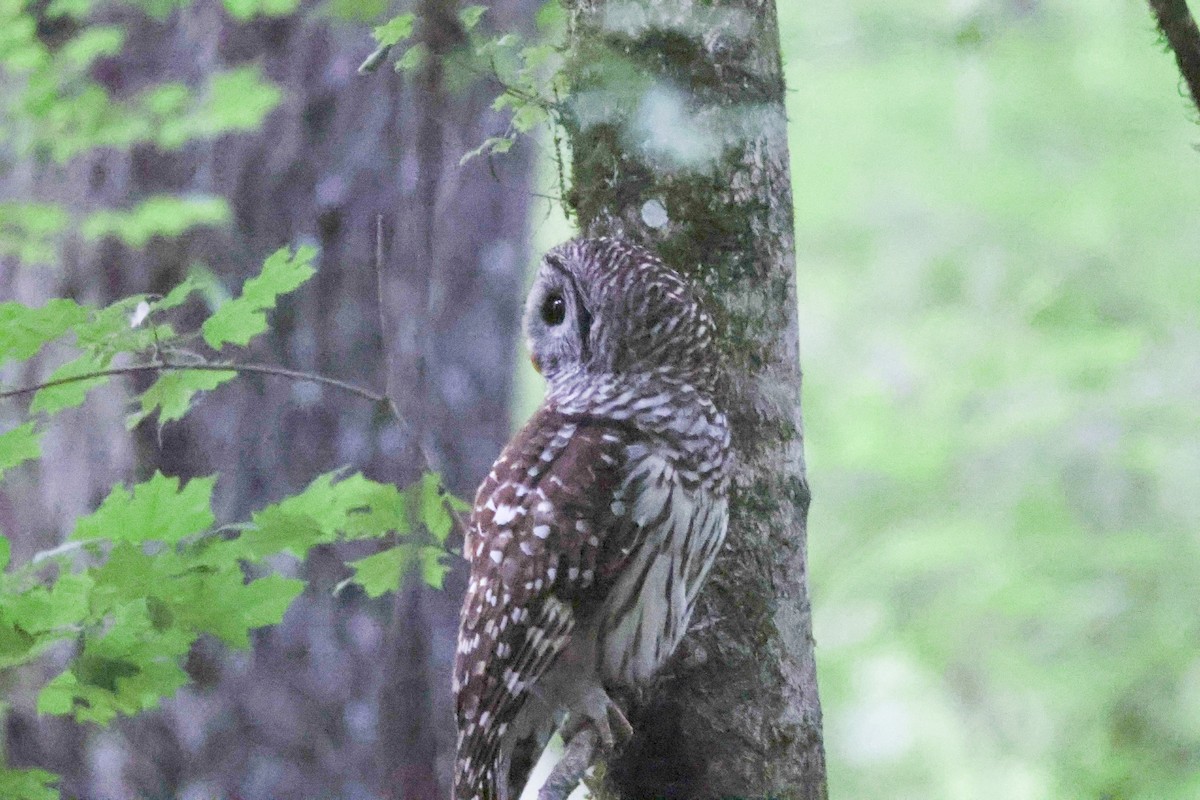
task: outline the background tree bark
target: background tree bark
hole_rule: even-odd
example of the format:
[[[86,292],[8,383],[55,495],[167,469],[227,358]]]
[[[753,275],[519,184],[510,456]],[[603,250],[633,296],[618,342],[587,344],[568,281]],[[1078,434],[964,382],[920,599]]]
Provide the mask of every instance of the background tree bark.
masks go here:
[[[622,235],[646,244],[706,288],[723,329],[722,352],[731,376],[723,400],[732,422],[739,463],[732,495],[729,540],[702,595],[689,642],[662,683],[634,702],[635,739],[608,771],[608,784],[623,798],[825,798],[827,790],[806,575],[805,522],[809,496],[804,469],[797,334],[793,221],[779,41],[773,0],[646,0],[634,3],[574,0],[570,4],[573,96],[567,116],[573,154],[573,186],[569,200],[586,235]]]
[[[4,295],[36,304],[45,296],[65,295],[101,305],[135,292],[162,291],[182,279],[192,262],[203,261],[233,290],[279,246],[306,242],[320,245],[319,274],[273,314],[274,333],[253,346],[251,358],[329,374],[382,389],[387,340],[394,364],[410,358],[414,339],[399,329],[381,335],[374,253],[376,216],[387,221],[387,268],[397,292],[424,281],[416,306],[431,346],[418,427],[450,491],[469,496],[510,433],[508,410],[525,264],[532,167],[529,150],[520,147],[492,165],[482,158],[460,168],[460,155],[504,130],[506,120],[488,107],[498,88],[481,81],[454,95],[436,83],[421,85],[386,68],[366,79],[354,71],[372,46],[368,25],[339,22],[312,1],[294,16],[235,23],[216,0],[197,0],[160,22],[122,6],[106,12],[130,30],[124,54],[103,64],[105,82],[119,95],[171,78],[197,84],[220,67],[257,62],[285,96],[258,134],[232,135],[167,154],[148,147],[91,153],[65,166],[23,165],[2,178],[1,195],[63,202],[75,210],[130,206],[152,193],[208,192],[228,199],[235,219],[226,230],[202,229],[134,251],[115,244],[68,243],[59,272],[0,267]],[[35,717],[29,701],[7,717],[8,755],[14,765],[41,765],[65,775],[65,797],[281,800],[441,796],[447,792],[453,738],[449,680],[462,579],[452,572],[445,592],[409,592],[396,627],[391,598],[332,597],[330,590],[343,574],[340,555],[321,548],[302,567],[311,584],[278,628],[257,633],[253,654],[231,654],[210,641],[193,650],[188,666],[197,683],[156,712],[97,733],[59,719]],[[249,377],[212,392],[183,423],[168,425],[159,437],[151,420],[129,437],[122,423],[129,392],[118,381],[54,424],[36,478],[7,481],[0,502],[1,520],[24,554],[56,544],[113,483],[159,470],[184,477],[219,472],[216,503],[220,521],[243,520],[252,510],[300,489],[321,472],[352,464],[376,479],[407,482],[420,470],[406,431],[366,404],[305,385]],[[491,4],[486,23],[507,31],[527,27],[539,0],[500,0]],[[419,716],[386,705],[416,685]],[[392,381],[403,406],[408,384]],[[436,5],[453,20],[455,2]]]

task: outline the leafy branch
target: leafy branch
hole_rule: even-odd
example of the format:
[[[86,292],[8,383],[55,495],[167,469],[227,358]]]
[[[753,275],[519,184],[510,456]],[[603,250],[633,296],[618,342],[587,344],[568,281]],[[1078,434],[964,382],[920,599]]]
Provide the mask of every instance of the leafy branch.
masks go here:
[[[528,134],[543,125],[557,126],[568,89],[562,70],[565,50],[561,43],[566,23],[566,14],[558,0],[548,0],[537,14],[538,38],[529,42],[516,33],[491,34],[484,31],[481,22],[487,11],[485,6],[473,5],[462,8],[458,14],[464,40],[464,44],[442,57],[444,81],[450,89],[484,78],[498,83],[502,89],[491,105],[495,111],[509,111],[509,123],[503,135],[489,137],[477,147],[462,156],[460,164],[482,155],[501,154],[509,151],[521,135]],[[373,73],[381,67],[396,49],[414,37],[420,20],[413,11],[395,16],[373,30],[377,46],[358,69],[361,74]],[[395,62],[396,72],[413,72],[422,67],[431,56],[429,48],[418,40],[407,47]],[[560,173],[563,162],[558,154]]]
[[[73,641],[75,650],[65,669],[39,690],[37,711],[105,725],[118,714],[134,714],[156,706],[190,680],[181,666],[192,645],[202,635],[214,636],[232,648],[248,648],[252,629],[277,624],[305,583],[276,572],[281,554],[302,560],[314,546],[344,542],[376,542],[375,552],[347,563],[350,575],[334,589],[339,592],[354,584],[371,598],[395,590],[410,573],[438,587],[448,569],[446,540],[466,505],[446,492],[438,475],[430,471],[404,489],[340,470],[317,477],[306,489],[254,513],[248,522],[216,527],[211,505],[217,475],[187,481],[158,474],[132,487],[116,486],[93,513],[80,519],[67,541],[12,568],[8,538],[0,534],[0,671],[31,663],[57,642]],[[219,303],[194,331],[181,332],[172,324],[175,310],[199,296],[221,295],[196,272],[164,296],[136,295],[98,309],[60,298],[36,308],[0,302],[0,363],[30,360],[46,350],[75,349],[76,355],[38,383],[0,391],[0,400],[32,395],[29,421],[0,435],[0,473],[38,456],[46,419],[85,401],[87,393],[117,375],[158,374],[157,380],[134,399],[138,408],[126,420],[130,428],[157,412],[159,427],[189,413],[199,392],[212,389],[242,374],[258,374],[324,385],[380,404],[400,421],[397,406],[388,394],[320,374],[220,357],[228,347],[244,347],[268,329],[267,315],[282,295],[297,289],[315,275],[316,248],[280,249],[265,260],[260,274],[246,280],[237,296]],[[28,799],[57,797],[51,772],[0,768],[0,796]],[[200,341],[219,357],[212,360],[192,349]],[[131,356],[138,364],[112,363]]]

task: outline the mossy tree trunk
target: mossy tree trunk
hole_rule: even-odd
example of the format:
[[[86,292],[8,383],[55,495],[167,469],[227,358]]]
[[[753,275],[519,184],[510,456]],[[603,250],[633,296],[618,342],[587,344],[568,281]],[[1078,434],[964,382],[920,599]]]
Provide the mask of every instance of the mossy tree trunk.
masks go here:
[[[732,495],[729,540],[703,593],[691,636],[662,683],[633,701],[634,741],[608,769],[609,786],[623,798],[825,798],[827,790],[806,573],[806,513],[809,500],[802,446],[793,221],[779,38],[774,0],[640,0],[633,2],[574,0],[570,4],[572,98],[566,115],[572,148],[572,189],[567,199],[586,235],[622,235],[653,247],[667,262],[702,284],[723,327],[722,352],[731,379],[722,399],[733,424],[739,463]]]

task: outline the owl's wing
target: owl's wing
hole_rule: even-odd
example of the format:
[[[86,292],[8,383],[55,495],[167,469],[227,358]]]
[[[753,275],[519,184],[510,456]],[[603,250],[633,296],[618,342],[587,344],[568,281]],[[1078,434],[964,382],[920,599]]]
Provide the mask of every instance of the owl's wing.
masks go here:
[[[501,739],[527,699],[527,692],[548,669],[566,645],[583,605],[599,604],[637,544],[643,528],[633,523],[622,496],[625,453],[638,434],[610,423],[568,418],[544,408],[504,451],[477,497],[465,551],[473,566],[463,610],[454,677],[460,737],[456,784],[485,786],[504,778],[484,774],[496,769]],[[491,800],[485,790],[477,795]]]

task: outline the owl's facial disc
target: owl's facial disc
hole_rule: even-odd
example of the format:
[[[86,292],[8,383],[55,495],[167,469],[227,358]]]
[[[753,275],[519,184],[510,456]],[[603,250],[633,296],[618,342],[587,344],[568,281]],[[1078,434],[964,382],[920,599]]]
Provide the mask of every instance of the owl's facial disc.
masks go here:
[[[576,277],[558,256],[552,254],[543,260],[526,304],[525,327],[532,361],[536,369],[551,381],[568,367],[585,365],[590,355],[589,337],[592,320]]]

